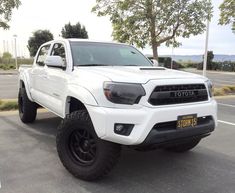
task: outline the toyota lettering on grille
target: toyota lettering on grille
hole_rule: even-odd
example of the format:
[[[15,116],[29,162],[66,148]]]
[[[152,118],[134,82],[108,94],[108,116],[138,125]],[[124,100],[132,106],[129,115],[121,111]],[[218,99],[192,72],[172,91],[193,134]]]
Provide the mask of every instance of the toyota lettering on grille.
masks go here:
[[[172,92],[174,97],[178,98],[181,97],[191,97],[195,95],[194,91],[189,91],[191,90],[187,91],[176,91]]]

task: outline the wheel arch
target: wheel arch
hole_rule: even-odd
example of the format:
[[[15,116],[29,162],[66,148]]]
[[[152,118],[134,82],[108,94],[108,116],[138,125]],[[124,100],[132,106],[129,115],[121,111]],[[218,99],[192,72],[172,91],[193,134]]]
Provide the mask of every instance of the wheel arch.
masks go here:
[[[95,98],[90,91],[83,87],[75,85],[68,85],[68,90],[67,97],[65,97],[64,110],[64,116],[74,111],[74,110],[78,110],[86,108],[86,105],[90,105],[97,106],[98,104]]]
[[[19,90],[21,88],[25,88],[27,95],[29,99],[29,100],[33,101],[32,97],[31,96],[29,88],[30,88],[28,81],[28,80],[25,75],[23,75],[21,74],[19,78],[18,86]]]
[[[94,130],[98,137],[99,137],[103,136],[105,131],[102,128],[101,130],[97,128],[95,124],[94,125],[95,120],[94,117],[93,117],[91,112],[89,112],[89,108],[87,108],[87,104],[85,103],[81,100],[73,96],[68,96],[66,97],[65,112],[65,116],[63,117],[66,117],[66,115],[71,114],[73,112],[81,110],[86,110],[92,122]],[[91,108],[91,105],[90,106]]]

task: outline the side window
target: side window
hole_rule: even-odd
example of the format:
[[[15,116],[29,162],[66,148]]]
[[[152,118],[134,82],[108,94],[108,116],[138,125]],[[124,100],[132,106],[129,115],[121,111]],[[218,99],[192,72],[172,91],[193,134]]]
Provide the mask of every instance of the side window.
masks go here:
[[[60,56],[63,60],[66,65],[66,58],[64,45],[60,43],[55,43],[52,50],[51,55],[54,56]]]
[[[48,54],[50,48],[50,44],[48,45],[46,45],[41,48],[38,55],[36,62],[39,66],[43,66],[46,64],[44,63]]]

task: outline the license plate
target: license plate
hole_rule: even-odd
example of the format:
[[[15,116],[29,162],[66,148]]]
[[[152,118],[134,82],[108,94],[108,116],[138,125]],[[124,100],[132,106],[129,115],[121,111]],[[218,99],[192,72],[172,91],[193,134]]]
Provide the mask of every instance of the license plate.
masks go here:
[[[193,127],[197,126],[197,114],[192,114],[188,115],[178,116],[177,123],[177,128],[180,129],[186,128]]]

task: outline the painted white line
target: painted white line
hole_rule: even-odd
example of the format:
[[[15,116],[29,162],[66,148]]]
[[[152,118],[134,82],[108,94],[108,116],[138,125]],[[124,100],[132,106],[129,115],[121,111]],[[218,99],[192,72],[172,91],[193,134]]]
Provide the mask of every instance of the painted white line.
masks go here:
[[[218,120],[218,122],[230,125],[235,126],[235,123],[228,122],[226,121]]]
[[[217,103],[217,104],[222,106],[231,107],[235,108],[235,105],[225,104],[221,103]]]

